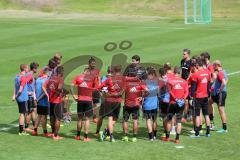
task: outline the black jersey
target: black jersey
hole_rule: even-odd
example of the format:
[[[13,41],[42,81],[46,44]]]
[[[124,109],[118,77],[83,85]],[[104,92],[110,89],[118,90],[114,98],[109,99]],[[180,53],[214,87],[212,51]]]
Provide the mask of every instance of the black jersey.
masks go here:
[[[183,60],[185,59],[181,60],[181,63],[182,75],[181,75],[183,79],[187,80],[189,76],[190,72],[191,63],[191,59],[189,60]]]

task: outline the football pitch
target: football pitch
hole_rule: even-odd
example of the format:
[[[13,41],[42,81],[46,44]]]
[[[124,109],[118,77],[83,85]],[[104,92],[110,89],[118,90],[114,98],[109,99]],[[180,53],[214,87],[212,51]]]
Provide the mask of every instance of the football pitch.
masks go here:
[[[29,159],[47,159],[51,160],[60,159],[83,159],[94,160],[109,159],[113,160],[148,159],[187,159],[191,160],[204,159],[212,160],[219,159],[234,160],[239,159],[240,133],[240,111],[239,107],[240,101],[240,92],[239,88],[240,78],[239,68],[240,54],[240,21],[236,19],[217,19],[210,25],[185,25],[179,20],[157,20],[153,21],[149,20],[128,21],[120,20],[88,20],[34,19],[0,18],[0,122],[0,159]],[[150,142],[147,139],[147,131],[145,122],[141,117],[139,120],[140,125],[138,139],[138,143],[126,143],[121,141],[122,136],[121,121],[117,123],[116,134],[117,143],[100,142],[94,136],[96,125],[91,122],[91,137],[93,141],[89,143],[74,140],[76,125],[76,121],[72,121],[71,125],[66,125],[61,128],[60,133],[65,139],[56,142],[49,138],[28,136],[18,136],[18,111],[16,103],[11,101],[12,94],[15,75],[19,72],[19,64],[36,61],[40,64],[40,68],[47,64],[48,60],[57,52],[62,52],[64,62],[81,55],[92,55],[98,57],[103,61],[104,65],[101,71],[102,75],[106,73],[106,66],[110,64],[114,55],[121,53],[127,55],[130,61],[131,56],[135,54],[140,54],[142,62],[162,64],[166,62],[170,62],[174,65],[179,65],[183,48],[190,48],[193,56],[205,51],[210,51],[212,60],[220,59],[228,73],[234,73],[229,75],[228,92],[226,111],[228,118],[228,124],[229,132],[226,134],[219,134],[212,132],[211,138],[189,139],[188,133],[191,128],[191,124],[184,124],[180,147],[177,146],[173,143],[164,143],[160,141]],[[104,51],[104,45],[108,42],[115,42],[118,44],[124,40],[128,40],[133,43],[132,47],[126,50],[117,49],[111,52]],[[66,79],[66,83],[69,84],[74,75],[80,73],[80,67],[71,73]],[[215,124],[219,128],[222,126],[218,112],[216,112]],[[76,111],[76,104],[72,104],[71,109]],[[162,125],[159,119],[159,131]],[[160,137],[162,131],[157,134]],[[218,111],[216,105],[214,110]]]

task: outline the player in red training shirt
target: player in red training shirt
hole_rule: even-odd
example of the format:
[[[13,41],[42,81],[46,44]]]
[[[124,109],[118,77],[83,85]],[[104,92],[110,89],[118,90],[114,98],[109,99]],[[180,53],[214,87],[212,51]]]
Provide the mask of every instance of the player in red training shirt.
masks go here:
[[[99,89],[101,89],[103,94],[104,94],[104,107],[102,107],[103,113],[100,113],[104,116],[107,116],[108,118],[108,127],[107,127],[109,134],[110,138],[110,142],[114,142],[115,140],[113,136],[113,134],[114,126],[119,116],[121,105],[122,99],[122,95],[124,88],[125,85],[124,84],[125,80],[121,73],[121,69],[122,69],[120,65],[115,65],[117,66],[113,66],[113,74],[109,77],[100,85]],[[100,140],[103,141],[106,135],[106,130],[105,128],[104,132],[100,132]],[[102,88],[104,88],[107,87],[106,90],[102,90]]]
[[[211,74],[207,69],[203,68],[204,63],[202,59],[200,58],[199,57],[196,61],[196,66],[198,70],[199,71],[195,72],[192,78],[191,89],[191,97],[195,98],[194,108],[195,112],[195,120],[196,122],[195,135],[192,135],[191,138],[198,138],[200,137],[199,133],[200,129],[200,125],[201,121],[200,116],[201,109],[205,119],[207,128],[206,135],[208,137],[210,137],[210,122],[208,108],[208,97],[210,97],[211,78]]]
[[[43,90],[47,97],[48,97],[50,104],[50,119],[52,131],[52,133],[54,133],[53,139],[55,140],[59,140],[63,138],[58,135],[58,134],[60,127],[61,120],[63,115],[62,100],[63,102],[63,90],[64,82],[63,78],[64,70],[62,66],[59,66],[56,70],[57,75],[55,76],[50,77],[50,79],[45,82],[43,86]]]
[[[177,128],[176,135],[175,143],[178,144],[179,144],[179,138],[181,131],[182,128],[181,123],[182,116],[184,109],[184,105],[185,101],[188,96],[189,92],[188,85],[187,81],[181,78],[181,68],[175,66],[174,71],[175,76],[171,78],[168,82],[168,88],[170,95],[170,104],[168,110],[167,122],[166,133],[166,137],[162,137],[162,140],[165,141],[169,141],[171,126],[172,128],[172,118],[176,115]]]
[[[72,87],[71,86],[72,93],[74,92],[73,89],[74,86],[76,86],[78,90],[78,96],[77,98],[74,94],[73,97],[74,99],[78,101],[77,109],[78,115],[77,132],[77,136],[74,138],[77,140],[81,140],[80,137],[83,121],[85,122],[84,125],[84,141],[87,142],[91,141],[91,140],[88,136],[90,124],[90,120],[89,118],[93,116],[93,92],[97,90],[98,85],[97,82],[96,77],[91,74],[89,69],[87,68],[86,68],[83,73],[74,78],[71,85]]]
[[[133,122],[133,135],[132,142],[136,142],[137,140],[138,125],[139,109],[142,103],[143,96],[145,96],[148,91],[147,87],[137,76],[137,70],[133,72],[134,68],[132,68],[132,72],[128,73],[128,74],[125,78],[125,102],[123,110],[123,120],[124,118],[123,126],[123,130],[125,135],[122,140],[124,141],[128,141],[128,121],[130,117],[131,116],[132,116]]]
[[[88,62],[88,68],[90,72],[90,74],[96,78],[96,82],[98,86],[99,85],[101,80],[100,75],[100,71],[101,70],[97,69],[96,64],[96,60],[92,57],[91,57]],[[96,114],[97,108],[101,107],[100,106],[100,93],[98,91],[94,91],[93,94],[93,122],[96,123],[97,123],[98,120]]]

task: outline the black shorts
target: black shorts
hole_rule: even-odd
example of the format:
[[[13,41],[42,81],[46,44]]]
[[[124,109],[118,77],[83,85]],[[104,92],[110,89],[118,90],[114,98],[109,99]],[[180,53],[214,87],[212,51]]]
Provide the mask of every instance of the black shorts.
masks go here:
[[[34,109],[36,108],[34,101],[34,98],[33,97],[29,97],[28,104],[28,113],[31,113],[33,110]]]
[[[77,108],[78,117],[79,116],[91,117],[93,116],[93,112],[92,101],[78,101]]]
[[[194,101],[194,106],[195,104],[194,108],[194,112],[195,116],[200,116],[200,111],[202,110],[203,115],[205,116],[209,115],[208,108],[208,98],[196,98]]]
[[[106,102],[102,104],[100,108],[99,115],[99,116],[104,117],[109,116],[107,117],[111,117],[111,116],[116,119],[118,119],[121,107],[121,103],[119,102]]]
[[[46,117],[49,113],[49,107],[47,106],[42,106],[38,105],[37,108],[37,114],[40,115],[46,115]]]
[[[25,102],[17,102],[19,110],[19,113],[24,114],[26,114],[28,111],[28,106],[27,101],[23,101]]]
[[[132,119],[135,120],[137,120],[139,116],[139,106],[130,107],[126,106],[124,106],[123,111],[123,118],[126,123],[129,119],[132,114]]]
[[[183,115],[184,107],[180,107],[176,104],[170,104],[168,108],[167,120],[170,121],[172,120],[173,116],[177,115],[176,116],[176,119],[177,123],[181,123],[182,115]]]
[[[160,111],[160,117],[164,118],[165,117],[167,116],[168,111],[169,103],[160,102],[160,109],[159,107]]]
[[[222,92],[214,96],[212,96],[212,98],[213,102],[217,104],[219,106],[223,106],[224,108],[227,96],[227,92]]]
[[[97,104],[100,103],[100,97],[101,97],[99,92],[98,91],[94,91],[96,92],[93,92],[93,104]]]
[[[50,103],[50,116],[56,118],[56,119],[61,120],[63,117],[63,108],[62,103]]]
[[[152,119],[154,121],[157,119],[158,109],[154,109],[152,110],[144,110],[143,113],[145,118],[148,119]]]

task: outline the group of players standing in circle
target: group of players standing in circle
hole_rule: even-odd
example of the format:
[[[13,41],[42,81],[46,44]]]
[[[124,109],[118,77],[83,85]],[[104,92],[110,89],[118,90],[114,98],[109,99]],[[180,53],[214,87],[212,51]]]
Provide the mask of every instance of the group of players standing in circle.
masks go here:
[[[64,105],[70,94],[77,103],[77,113],[78,119],[75,140],[81,140],[81,132],[83,127],[83,141],[86,142],[92,141],[89,137],[90,120],[93,116],[93,121],[97,124],[96,135],[101,141],[108,140],[115,143],[114,135],[114,127],[118,119],[122,107],[123,119],[122,125],[123,131],[123,141],[129,141],[136,142],[138,133],[138,121],[141,109],[146,122],[149,140],[153,141],[157,139],[158,122],[157,119],[159,114],[163,123],[164,133],[160,140],[169,142],[171,133],[176,135],[174,142],[179,145],[180,136],[182,128],[182,123],[190,119],[193,124],[193,129],[191,138],[199,138],[202,131],[203,118],[205,119],[206,131],[205,137],[210,137],[210,131],[215,129],[214,122],[214,109],[213,104],[217,103],[223,127],[216,132],[221,133],[227,133],[227,125],[226,116],[224,108],[227,95],[226,85],[228,80],[227,75],[219,59],[210,64],[210,54],[205,52],[198,56],[194,56],[190,59],[190,49],[184,49],[181,63],[181,67],[176,66],[172,68],[170,63],[164,64],[161,68],[157,69],[151,66],[144,68],[140,62],[140,57],[136,55],[132,57],[132,63],[125,69],[119,64],[108,67],[108,75],[100,77],[100,72],[96,67],[96,62],[94,58],[90,58],[88,67],[85,68],[83,72],[74,78],[69,89],[64,88],[64,68],[61,64],[62,55],[57,54],[49,61],[48,65],[44,67],[36,77],[34,76],[37,72],[39,66],[37,62],[30,63],[30,71],[27,64],[20,64],[20,73],[16,75],[15,82],[13,100],[17,101],[20,115],[19,120],[19,135],[28,135],[27,131],[32,118],[33,129],[32,135],[37,137],[39,124],[42,123],[43,133],[44,137],[52,137],[55,141],[64,138],[58,135],[63,116]],[[129,140],[128,122],[131,116],[133,123],[133,134]],[[108,117],[108,122],[106,127],[101,131],[102,124],[104,117]],[[47,132],[47,117],[50,116],[50,123],[52,132]],[[36,119],[35,115],[36,109],[38,115]],[[99,107],[99,113],[95,112]],[[124,106],[121,105],[124,100]]]

